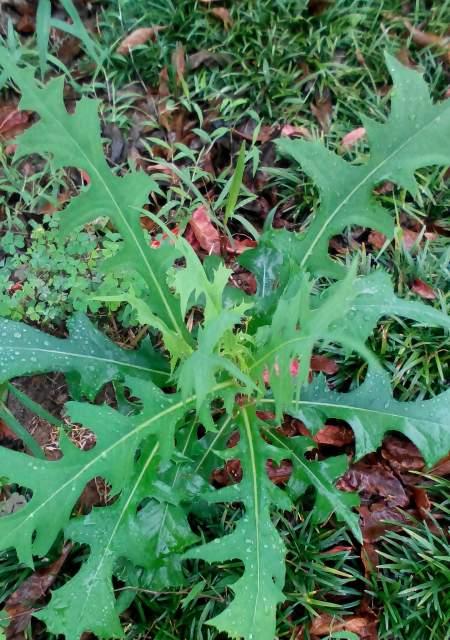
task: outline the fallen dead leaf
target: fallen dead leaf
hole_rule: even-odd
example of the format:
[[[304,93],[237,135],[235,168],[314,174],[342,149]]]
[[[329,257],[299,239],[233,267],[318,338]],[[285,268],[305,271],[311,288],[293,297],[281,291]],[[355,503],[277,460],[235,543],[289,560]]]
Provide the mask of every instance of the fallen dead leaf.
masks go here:
[[[368,243],[370,244],[375,248],[379,250],[383,247],[387,239],[387,237],[383,234],[379,232],[375,231],[371,231],[368,237]]]
[[[211,14],[220,19],[223,23],[225,30],[228,30],[233,24],[230,13],[227,8],[221,7],[216,7],[211,9]]]
[[[24,131],[30,124],[30,113],[26,111],[22,111],[13,105],[5,105],[0,107],[0,139],[5,140],[11,140]]]
[[[209,67],[215,65],[224,65],[230,62],[231,58],[225,54],[212,52],[207,50],[201,50],[197,52],[188,56],[187,61],[187,65],[189,69],[194,70],[198,68],[203,65]]]
[[[444,51],[442,55],[443,60],[448,64],[450,64],[450,43],[448,38],[429,32],[423,31],[417,28],[407,19],[403,19],[403,24],[409,32],[414,43],[421,47],[436,47]]]
[[[10,623],[7,629],[7,635],[11,640],[23,632],[29,624],[36,603],[40,601],[54,582],[70,552],[72,545],[70,543],[65,545],[59,558],[48,566],[37,571],[24,581],[17,590],[13,592],[6,602],[4,610],[8,615],[10,619]]]
[[[310,108],[312,113],[318,122],[323,132],[327,133],[329,130],[331,122],[332,108],[332,104],[331,99],[329,93],[324,93],[323,95],[316,98],[315,102],[311,103]]]
[[[311,635],[320,637],[327,636],[334,632],[343,631],[353,632],[359,636],[361,640],[376,640],[377,636],[376,629],[377,624],[376,619],[360,615],[349,616],[344,619],[337,619],[329,614],[324,613],[314,618],[311,624],[310,631]]]
[[[360,506],[359,512],[360,514],[360,524],[364,542],[373,543],[380,539],[387,531],[395,529],[402,524],[407,523],[407,517],[397,508],[387,506],[383,503],[374,503],[371,508],[365,505]]]
[[[125,37],[116,49],[116,53],[124,55],[128,55],[134,47],[144,44],[150,40],[154,43],[159,32],[165,29],[167,27],[160,25],[156,25],[151,27],[142,27],[135,30]]]
[[[351,131],[344,136],[341,141],[341,146],[345,149],[349,149],[353,146],[361,139],[366,136],[366,129],[362,126]]]
[[[363,499],[369,499],[372,497],[378,498],[382,497],[386,499],[386,504],[390,507],[404,507],[408,505],[409,499],[402,484],[395,474],[385,466],[380,463],[370,464],[363,462],[358,462],[350,468],[338,482],[337,485],[339,489],[347,491],[357,491],[361,494]]]
[[[298,126],[287,124],[285,124],[281,129],[280,135],[284,137],[303,137],[308,139],[312,138],[312,134],[306,127],[302,126]]]
[[[312,355],[310,365],[311,370],[314,372],[320,372],[324,373],[328,375],[332,375],[336,373],[340,369],[336,361],[326,356],[320,355]]]
[[[431,300],[436,299],[437,296],[435,291],[432,288],[432,287],[420,279],[416,278],[412,283],[410,287],[411,291],[412,291],[422,298]]]
[[[314,441],[319,444],[340,447],[346,446],[352,443],[354,438],[353,432],[351,428],[343,425],[327,424],[317,432],[313,437]]]
[[[416,245],[420,234],[417,232],[407,228],[402,228],[402,241],[405,248],[409,251]]]
[[[410,441],[399,437],[395,435],[391,435],[384,438],[383,445],[381,451],[381,455],[395,472],[399,474],[408,471],[421,471],[424,466],[424,461],[417,447]]]
[[[180,44],[178,44],[172,56],[172,63],[176,71],[177,83],[180,83],[184,78],[186,63],[185,52],[184,47]]]
[[[193,213],[189,223],[195,237],[199,243],[201,248],[208,252],[210,254],[220,254],[221,244],[219,232],[213,225],[209,216],[205,205],[201,205]]]

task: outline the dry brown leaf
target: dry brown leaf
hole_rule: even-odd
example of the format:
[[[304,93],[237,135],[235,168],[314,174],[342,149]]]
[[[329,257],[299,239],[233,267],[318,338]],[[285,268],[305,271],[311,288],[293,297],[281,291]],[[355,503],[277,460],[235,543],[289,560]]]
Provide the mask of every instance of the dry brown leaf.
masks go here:
[[[360,127],[353,130],[348,133],[342,138],[341,142],[342,148],[349,149],[361,139],[366,136],[366,130],[364,127]]]
[[[198,68],[203,65],[209,67],[215,65],[224,65],[230,62],[231,58],[225,54],[212,52],[205,49],[201,50],[188,56],[187,60],[187,64],[190,70],[194,70]]]
[[[315,102],[311,103],[310,108],[312,113],[317,120],[320,126],[324,133],[327,133],[329,130],[331,122],[332,108],[332,104],[330,96],[328,92],[316,98]]]
[[[349,616],[341,620],[335,618],[329,614],[324,613],[314,618],[311,624],[310,631],[312,636],[316,636],[320,637],[327,636],[331,633],[341,631],[349,631],[355,633],[363,640],[376,640],[376,620],[360,615]]]
[[[423,31],[417,28],[407,19],[403,19],[403,23],[409,32],[414,43],[421,47],[430,47],[428,46],[436,47],[444,51],[442,55],[443,60],[448,64],[450,64],[450,43],[448,38],[429,32]]]
[[[306,127],[302,126],[297,126],[288,124],[284,124],[281,130],[280,135],[286,137],[303,137],[308,139],[312,138],[312,134]]]
[[[375,248],[381,250],[384,245],[387,239],[387,237],[383,234],[379,232],[375,231],[371,231],[368,237],[368,243],[372,245]]]
[[[59,558],[51,564],[37,571],[24,581],[17,590],[13,592],[6,602],[4,609],[11,621],[7,629],[7,636],[12,639],[26,629],[30,621],[36,603],[40,601],[54,582],[58,575],[72,547],[70,543],[65,545]]]
[[[142,27],[135,30],[125,37],[116,49],[116,53],[124,55],[128,55],[134,47],[144,44],[150,40],[155,42],[159,32],[165,29],[167,27],[160,25],[156,25],[151,27]]]
[[[327,424],[322,428],[313,436],[313,440],[318,444],[335,446],[336,447],[340,447],[348,445],[352,443],[354,438],[353,432],[351,428],[343,425],[331,424]]]
[[[178,83],[184,79],[184,75],[186,66],[185,52],[184,47],[180,44],[178,44],[172,56],[172,63],[175,68],[177,81]]]
[[[220,19],[223,23],[225,30],[228,30],[233,24],[230,13],[227,8],[221,7],[216,7],[211,9],[211,13],[216,17]]]
[[[412,282],[410,289],[422,298],[431,300],[436,299],[437,295],[430,285],[421,280],[417,278]]]
[[[30,113],[26,111],[21,111],[14,105],[5,105],[0,107],[0,139],[5,140],[11,140],[24,131],[30,124]]]

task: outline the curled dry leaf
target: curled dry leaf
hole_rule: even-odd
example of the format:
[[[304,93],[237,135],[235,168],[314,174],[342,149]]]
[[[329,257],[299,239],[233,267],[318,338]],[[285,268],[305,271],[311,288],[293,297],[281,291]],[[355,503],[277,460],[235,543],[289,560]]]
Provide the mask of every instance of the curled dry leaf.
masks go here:
[[[165,29],[167,27],[160,25],[156,25],[151,27],[142,27],[135,30],[125,37],[123,41],[119,45],[116,50],[116,53],[126,55],[136,46],[144,44],[150,40],[155,42],[158,34],[160,31]]]
[[[431,300],[436,299],[437,295],[430,285],[429,285],[420,279],[416,278],[412,283],[410,289],[422,298]]]
[[[201,248],[211,254],[220,254],[221,243],[219,233],[212,223],[205,205],[200,205],[194,212],[189,222],[189,224]]]
[[[349,149],[361,139],[366,136],[366,129],[363,127],[358,127],[345,135],[341,140],[341,144],[344,149]]]
[[[211,13],[222,21],[225,29],[228,30],[233,24],[229,11],[223,7],[216,7],[211,9]]]

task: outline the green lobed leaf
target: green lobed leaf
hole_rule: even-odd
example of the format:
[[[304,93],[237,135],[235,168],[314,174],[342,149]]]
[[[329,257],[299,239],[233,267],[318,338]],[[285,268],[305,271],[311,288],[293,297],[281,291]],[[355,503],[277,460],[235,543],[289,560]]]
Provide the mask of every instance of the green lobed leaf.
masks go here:
[[[85,171],[89,177],[89,185],[77,196],[72,199],[61,215],[61,234],[65,236],[76,229],[100,216],[108,216],[123,237],[123,248],[105,264],[105,269],[136,270],[143,278],[149,291],[146,301],[154,312],[174,331],[181,336],[187,336],[182,317],[166,282],[167,269],[177,257],[176,249],[169,243],[164,243],[157,251],[149,246],[140,224],[141,213],[151,191],[157,189],[156,183],[143,172],[131,172],[122,177],[112,172],[104,156],[98,113],[98,101],[83,97],[77,104],[74,112],[69,115],[63,101],[64,77],[55,78],[42,87],[34,78],[34,70],[30,67],[19,67],[5,47],[0,47],[0,65],[17,86],[21,93],[20,108],[33,111],[39,116],[38,122],[17,138],[17,158],[35,153],[51,156],[53,167],[73,167]]]
[[[301,400],[294,400],[287,413],[303,420],[313,433],[322,427],[324,422],[330,418],[341,419],[349,423],[355,433],[356,447],[356,459],[360,458],[381,446],[384,435],[390,431],[396,431],[406,436],[419,448],[428,466],[432,465],[448,453],[450,449],[450,432],[448,415],[450,404],[450,389],[431,399],[406,402],[397,401],[393,397],[388,375],[381,370],[370,370],[361,386],[351,391],[342,393],[329,389],[324,378],[320,375],[302,390]],[[262,402],[270,405],[274,402],[269,399]]]
[[[340,233],[348,225],[359,225],[378,230],[391,238],[394,231],[394,223],[387,211],[377,202],[373,194],[374,188],[382,182],[389,180],[415,194],[417,189],[414,172],[421,167],[450,164],[450,149],[447,141],[450,136],[450,104],[448,100],[437,104],[432,103],[427,85],[420,74],[404,66],[391,56],[386,54],[386,62],[394,83],[391,95],[391,111],[386,123],[380,123],[363,117],[371,150],[369,159],[365,164],[357,165],[349,163],[336,154],[331,152],[319,141],[279,139],[277,143],[281,152],[292,157],[316,183],[320,192],[320,206],[306,231],[293,240],[292,252],[301,267],[316,275],[324,275],[340,278],[346,269],[328,256],[328,244],[331,237]],[[275,236],[273,243],[275,248],[283,249]]]
[[[233,533],[185,552],[184,558],[201,558],[209,562],[219,562],[238,558],[244,563],[244,574],[231,587],[235,598],[224,611],[210,621],[218,630],[226,632],[230,637],[248,640],[273,640],[275,633],[275,614],[277,605],[285,599],[282,592],[285,576],[284,556],[285,547],[271,519],[271,508],[277,506],[283,509],[292,508],[287,496],[268,479],[266,468],[268,458],[281,461],[282,452],[261,439],[259,422],[253,410],[242,407],[239,428],[241,437],[237,446],[223,453],[229,457],[237,457],[241,460],[243,475],[241,483],[204,495],[209,502],[242,502],[245,509],[243,517],[239,520]]]
[[[167,383],[169,374],[166,362],[152,350],[150,343],[144,343],[138,351],[121,349],[105,336],[82,314],[78,314],[68,321],[69,337],[65,339],[59,339],[24,324],[7,319],[0,319],[0,384],[16,376],[58,371],[68,374],[73,391],[78,395],[85,395],[92,400],[104,384],[108,382],[130,376],[152,379],[159,384]]]

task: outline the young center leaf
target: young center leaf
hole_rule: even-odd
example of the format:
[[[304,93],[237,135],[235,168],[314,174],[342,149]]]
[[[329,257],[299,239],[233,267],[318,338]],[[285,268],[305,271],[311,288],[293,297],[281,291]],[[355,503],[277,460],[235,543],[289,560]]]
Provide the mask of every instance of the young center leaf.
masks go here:
[[[421,167],[450,164],[450,148],[447,142],[450,136],[450,100],[433,104],[426,83],[418,72],[405,67],[390,55],[386,55],[386,61],[394,83],[391,95],[391,111],[386,123],[380,123],[363,117],[370,146],[370,157],[366,163],[359,165],[351,164],[329,150],[319,141],[280,139],[277,144],[281,153],[292,157],[317,184],[320,194],[320,207],[315,213],[307,230],[298,236],[292,244],[292,251],[301,267],[314,274],[340,278],[345,273],[345,269],[328,256],[328,244],[331,237],[340,233],[348,225],[359,225],[378,230],[390,238],[394,231],[394,223],[390,215],[376,200],[373,194],[374,188],[382,182],[389,180],[408,190],[414,195],[417,187],[413,172]],[[274,244],[279,245],[282,239],[278,242],[274,237]]]

